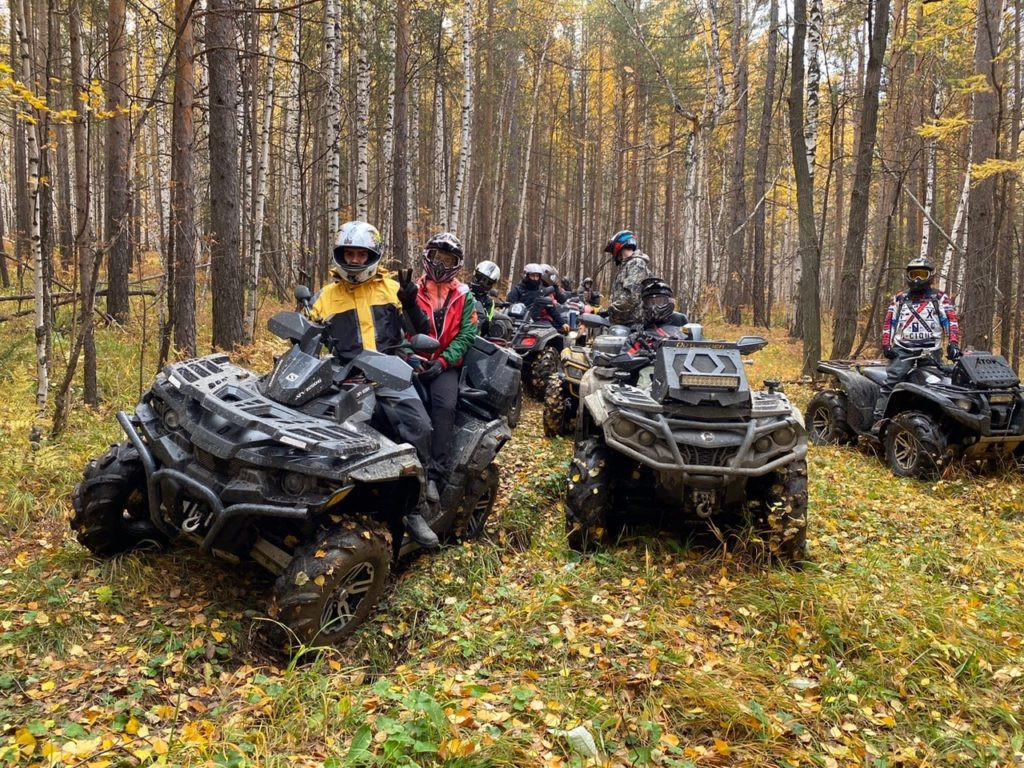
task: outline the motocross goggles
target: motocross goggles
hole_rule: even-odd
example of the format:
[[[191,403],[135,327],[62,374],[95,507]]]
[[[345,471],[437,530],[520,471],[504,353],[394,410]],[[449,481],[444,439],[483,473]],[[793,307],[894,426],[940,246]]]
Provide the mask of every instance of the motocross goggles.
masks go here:
[[[446,268],[454,268],[460,264],[460,259],[458,255],[449,251],[430,248],[425,253],[425,258],[431,261],[442,265]]]
[[[913,280],[927,280],[931,274],[931,270],[923,267],[915,267],[907,270],[907,277]]]
[[[672,297],[664,295],[646,297],[643,301],[643,306],[651,308],[658,307],[667,306],[673,303]]]

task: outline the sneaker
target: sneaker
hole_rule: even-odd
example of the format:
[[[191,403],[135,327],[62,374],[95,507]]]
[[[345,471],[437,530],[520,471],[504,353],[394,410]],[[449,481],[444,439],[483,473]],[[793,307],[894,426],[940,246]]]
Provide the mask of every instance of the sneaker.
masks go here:
[[[426,487],[425,496],[428,503],[433,504],[438,504],[440,500],[438,488],[436,482],[433,480],[429,480]]]
[[[404,522],[406,529],[413,541],[425,548],[432,549],[440,546],[440,542],[437,536],[423,517],[419,512],[414,512],[404,517]]]

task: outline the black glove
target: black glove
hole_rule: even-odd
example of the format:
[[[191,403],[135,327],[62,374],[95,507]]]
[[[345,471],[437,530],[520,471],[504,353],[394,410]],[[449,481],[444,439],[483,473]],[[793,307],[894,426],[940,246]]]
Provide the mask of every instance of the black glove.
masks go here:
[[[424,364],[417,373],[421,381],[429,382],[437,378],[445,369],[443,362],[439,359],[434,359]]]
[[[882,351],[885,358],[889,360],[893,360],[897,358],[896,352],[890,347],[884,347]]]
[[[408,268],[399,270],[398,275],[399,288],[397,292],[397,296],[403,307],[410,306],[416,303],[418,292],[418,288],[415,282],[412,281],[412,269]]]
[[[951,342],[947,348],[947,356],[951,361],[955,361],[959,359],[963,354],[958,344]]]

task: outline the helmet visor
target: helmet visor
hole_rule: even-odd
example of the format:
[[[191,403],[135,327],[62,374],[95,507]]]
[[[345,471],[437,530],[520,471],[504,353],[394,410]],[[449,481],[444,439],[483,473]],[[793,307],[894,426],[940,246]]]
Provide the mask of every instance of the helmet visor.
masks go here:
[[[459,265],[460,260],[458,256],[451,252],[443,250],[431,248],[426,251],[425,255],[427,259],[441,265],[445,268],[450,269]]]
[[[928,279],[932,271],[924,267],[915,267],[907,270],[907,275],[911,280],[918,281],[923,281]]]
[[[643,306],[646,308],[651,308],[669,306],[672,302],[672,298],[665,295],[657,295],[648,297],[643,300]]]

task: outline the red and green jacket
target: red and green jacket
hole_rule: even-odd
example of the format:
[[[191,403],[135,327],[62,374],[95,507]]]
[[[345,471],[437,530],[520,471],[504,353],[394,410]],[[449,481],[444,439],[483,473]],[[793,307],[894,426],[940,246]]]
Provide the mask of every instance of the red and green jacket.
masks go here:
[[[455,278],[440,284],[422,275],[417,284],[418,288],[417,301],[425,316],[426,327],[417,329],[437,339],[440,343],[439,349],[430,358],[440,359],[446,369],[460,364],[478,332],[475,304],[468,286]]]

